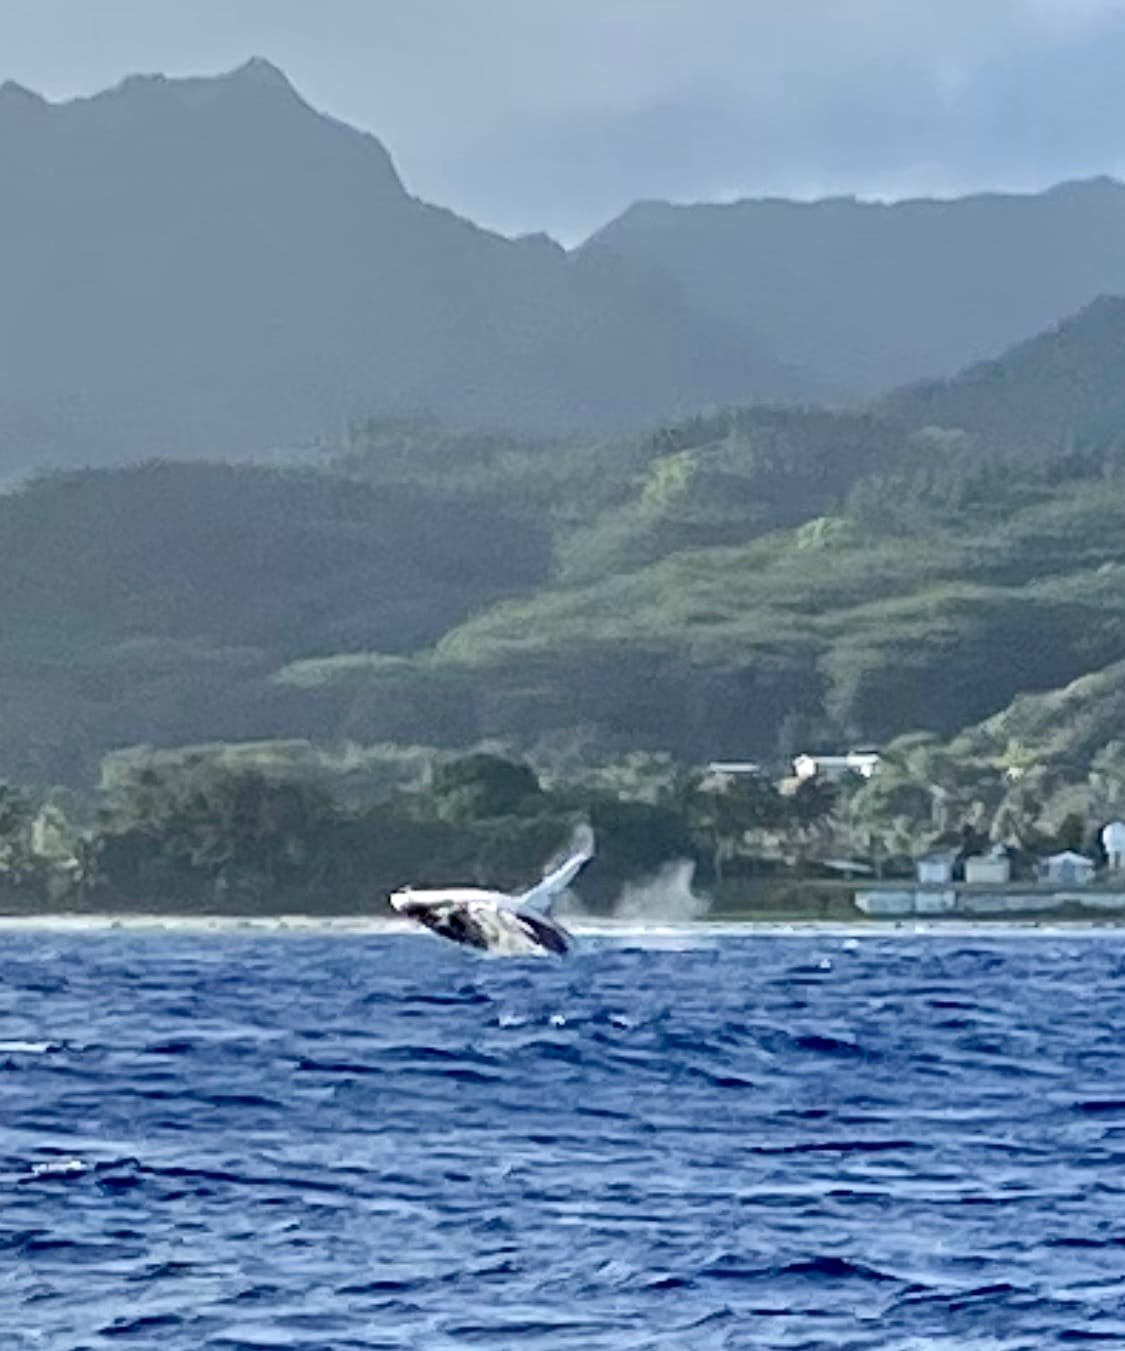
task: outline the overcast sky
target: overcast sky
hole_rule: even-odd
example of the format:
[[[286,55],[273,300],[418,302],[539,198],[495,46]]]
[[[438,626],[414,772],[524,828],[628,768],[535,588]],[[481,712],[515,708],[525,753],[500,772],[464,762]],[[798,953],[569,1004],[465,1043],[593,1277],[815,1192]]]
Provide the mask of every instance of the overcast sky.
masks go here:
[[[1068,177],[1125,171],[1125,0],[0,0],[0,74],[57,99],[98,90],[136,72],[215,73],[259,54],[283,68],[310,103],[379,135],[411,191],[506,232],[546,230],[571,243],[639,198],[711,200],[758,194],[897,196],[987,188],[1034,188]]]

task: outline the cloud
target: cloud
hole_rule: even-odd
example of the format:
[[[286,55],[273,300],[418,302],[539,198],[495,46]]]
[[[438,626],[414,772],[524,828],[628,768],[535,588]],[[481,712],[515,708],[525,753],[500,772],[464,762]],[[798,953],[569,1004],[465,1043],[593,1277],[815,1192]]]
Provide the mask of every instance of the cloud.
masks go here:
[[[500,228],[579,236],[641,196],[690,200],[763,193],[894,195],[1043,185],[1059,178],[1122,169],[1119,128],[1125,123],[1125,4],[1120,0],[959,0],[923,5],[893,0],[410,0],[110,0],[0,0],[0,72],[55,96],[87,92],[141,69],[182,73],[231,67],[255,52],[276,61],[314,104],[377,133],[387,144],[412,190]]]

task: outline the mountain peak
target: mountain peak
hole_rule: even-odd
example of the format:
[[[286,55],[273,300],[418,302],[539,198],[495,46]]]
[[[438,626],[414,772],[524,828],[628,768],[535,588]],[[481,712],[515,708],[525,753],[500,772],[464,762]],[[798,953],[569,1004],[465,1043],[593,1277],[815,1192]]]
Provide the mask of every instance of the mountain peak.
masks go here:
[[[254,56],[228,73],[224,78],[228,80],[259,87],[276,89],[292,94],[297,93],[288,77],[282,70],[267,59],[260,56]]]
[[[276,93],[299,102],[303,101],[284,72],[265,58],[255,56],[234,69],[212,75],[169,76],[162,73],[140,73],[127,76],[111,90],[91,96],[94,102],[120,94],[128,95],[149,92],[155,95],[170,94],[180,98],[207,97],[224,91],[235,96],[242,95],[252,98],[259,95]]]
[[[8,80],[0,85],[0,113],[10,110],[19,113],[35,113],[46,109],[50,106],[41,95],[14,81]]]

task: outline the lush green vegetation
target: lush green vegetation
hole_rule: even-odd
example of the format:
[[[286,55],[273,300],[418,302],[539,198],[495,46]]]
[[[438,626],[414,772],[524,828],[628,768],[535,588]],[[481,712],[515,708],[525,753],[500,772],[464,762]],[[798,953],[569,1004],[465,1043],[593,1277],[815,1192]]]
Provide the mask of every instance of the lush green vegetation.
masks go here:
[[[666,755],[633,752],[610,760],[530,764],[486,751],[459,755],[423,747],[378,747],[336,753],[299,741],[122,751],[107,758],[96,794],[76,797],[0,786],[0,908],[267,914],[386,914],[385,895],[400,885],[475,883],[519,890],[564,848],[579,821],[591,824],[599,841],[596,859],[583,875],[581,904],[592,913],[625,913],[634,884],[646,882],[646,904],[666,918],[689,918],[683,889],[660,882],[665,864],[691,863],[696,891],[723,913],[807,912],[794,898],[803,887],[836,916],[848,902],[830,886],[842,859],[881,877],[909,876],[917,854],[940,844],[968,853],[1002,842],[1020,864],[1047,850],[1082,847],[1097,855],[1099,826],[1125,808],[1125,764],[1114,718],[1125,680],[1117,669],[1032,702],[949,743],[923,733],[897,739],[870,780],[782,782],[685,767]],[[1090,707],[1077,717],[1089,734],[1080,746],[1060,744],[1053,712],[1060,703]],[[1029,762],[1028,748],[1051,724],[1055,731]]]
[[[0,770],[21,783],[89,785],[103,756],[119,747],[297,736],[334,744],[416,743],[454,748],[494,740],[525,753],[605,755],[640,748],[672,752],[686,763],[741,755],[777,763],[802,746],[887,740],[920,729],[948,736],[1003,709],[1018,695],[1062,685],[1125,656],[1125,459],[1115,444],[1019,458],[953,430],[907,429],[874,415],[754,410],[715,415],[621,442],[532,443],[445,431],[433,424],[379,424],[357,429],[339,456],[301,470],[161,463],[40,478],[0,499]]]
[[[136,468],[51,475],[0,498],[0,768],[14,779],[44,784],[90,782],[104,752],[139,741],[162,743],[335,731],[312,700],[296,703],[269,675],[294,658],[351,649],[403,652],[438,638],[448,626],[501,595],[544,581],[552,563],[548,532],[531,519],[516,519],[485,499],[413,485],[373,486],[316,471],[153,462]]]
[[[868,413],[759,409],[721,412],[620,440],[530,441],[409,420],[356,426],[343,447],[300,469],[167,463],[39,477],[0,498],[0,775],[27,788],[26,802],[64,811],[53,784],[75,793],[63,815],[80,823],[82,894],[177,895],[192,904],[249,904],[248,896],[345,898],[409,875],[526,872],[578,816],[597,817],[611,842],[602,876],[615,879],[614,849],[647,868],[671,849],[712,876],[856,853],[883,867],[942,836],[1017,839],[1029,849],[1117,811],[1125,626],[1125,453],[1113,411],[1120,387],[1111,348],[1125,329],[1125,307],[1100,306],[1065,332],[1074,395],[1035,438],[1012,391],[1041,379],[1025,348],[1002,364],[1000,413],[980,416],[981,381],[943,386],[940,426],[904,396]],[[884,773],[822,801],[772,798],[733,830],[733,799],[711,800],[711,837],[690,768],[719,757],[762,760],[777,780],[793,752],[862,741],[891,747]],[[510,811],[434,807],[439,765],[481,745],[531,761],[541,778]],[[52,888],[73,886],[56,867]]]
[[[662,454],[653,438],[646,467],[620,486],[620,499],[587,524],[555,520],[560,566],[552,585],[477,613],[406,662],[348,656],[292,664],[277,676],[278,683],[331,697],[351,733],[363,741],[396,737],[387,715],[408,716],[411,739],[463,742],[494,736],[528,747],[577,727],[596,744],[670,749],[684,756],[784,756],[800,742],[883,740],[919,728],[949,734],[1002,708],[1021,692],[1054,687],[1121,656],[1125,617],[1118,570],[1125,564],[1125,481],[1116,451],[1025,461],[969,454],[959,442],[927,435],[901,440],[882,427],[884,471],[826,482],[818,505],[835,508],[792,529],[776,529],[794,502],[817,498],[809,489],[770,495],[777,477],[760,469],[754,432],[775,415],[752,414],[692,425]],[[760,487],[759,513],[738,515],[739,492],[696,487],[710,455],[741,465],[745,495]],[[719,537],[743,542],[699,547],[708,513]],[[839,416],[844,439],[859,421]],[[785,425],[800,429],[801,415],[783,414]],[[424,707],[447,710],[426,724]]]
[[[1072,840],[1124,804],[1125,674],[1125,300],[1095,295],[1125,287],[1125,252],[1109,242],[1125,211],[1121,184],[1070,185],[1036,197],[896,205],[752,203],[717,209],[638,208],[574,255],[545,239],[504,240],[408,197],[380,145],[312,112],[277,72],[260,61],[219,80],[131,80],[109,94],[59,107],[15,90],[0,111],[0,161],[11,184],[0,253],[10,362],[0,370],[0,456],[11,474],[39,462],[99,464],[150,452],[173,459],[36,477],[0,494],[0,782],[0,873],[8,894],[237,907],[284,901],[343,906],[403,879],[525,874],[583,817],[605,837],[592,885],[603,904],[623,878],[672,856],[692,858],[716,885],[846,852],[884,869],[937,839]],[[609,433],[728,398],[789,397],[809,387],[783,363],[795,359],[828,383],[875,390],[899,374],[937,373],[1085,304],[1073,317],[996,359],[849,411],[761,406],[710,411],[642,433]],[[760,784],[720,793],[697,768],[711,759],[757,759],[777,782],[792,753],[867,742],[890,748],[876,780],[787,795]],[[201,453],[270,454],[273,466],[171,461]],[[363,409],[388,414],[340,432]]]
[[[810,839],[810,794],[784,797],[765,781],[726,786],[662,757],[630,756],[573,774],[537,772],[527,764],[483,751],[457,757],[420,748],[385,747],[340,757],[300,742],[121,752],[107,759],[97,794],[86,800],[0,787],[0,904],[10,908],[165,909],[233,913],[385,913],[385,894],[402,884],[435,885],[469,881],[515,888],[530,884],[544,863],[565,846],[579,821],[593,826],[599,849],[581,891],[593,910],[609,910],[625,885],[672,861],[691,859],[704,883],[771,865],[753,854],[751,837],[772,840],[776,859],[786,850],[801,857]]]

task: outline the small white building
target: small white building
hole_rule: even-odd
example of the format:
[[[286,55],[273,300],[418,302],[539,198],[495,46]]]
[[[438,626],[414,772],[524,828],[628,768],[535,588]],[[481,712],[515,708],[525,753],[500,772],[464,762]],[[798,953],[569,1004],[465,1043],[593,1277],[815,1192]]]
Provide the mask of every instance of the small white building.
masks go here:
[[[935,852],[918,858],[915,862],[916,878],[919,883],[925,885],[945,885],[952,881],[954,869],[958,855],[955,850]]]
[[[863,913],[875,916],[905,916],[913,913],[915,906],[915,894],[907,890],[881,890],[861,891],[856,894],[855,905]]]
[[[793,760],[794,774],[799,781],[820,777],[832,781],[840,779],[849,773],[855,773],[866,779],[871,777],[880,763],[881,757],[877,751],[850,751],[842,755],[822,755],[803,753]]]
[[[1007,851],[1001,846],[984,855],[969,856],[964,863],[964,878],[966,885],[996,885],[1009,883],[1011,876],[1011,864]]]
[[[1125,822],[1116,820],[1107,824],[1101,831],[1101,842],[1106,854],[1109,868],[1114,871],[1119,871],[1125,869]]]
[[[1085,885],[1092,879],[1095,869],[1095,862],[1086,856],[1072,851],[1065,851],[1040,860],[1039,865],[1040,880],[1063,885]]]
[[[761,778],[763,774],[762,766],[756,761],[712,761],[707,766],[707,772],[714,775],[728,777],[732,779]]]
[[[915,914],[924,915],[950,914],[957,910],[958,894],[956,889],[949,888],[944,890],[920,891],[915,893]]]
[[[761,767],[757,762],[743,761],[712,761],[706,767],[706,771],[701,780],[700,785],[706,791],[728,792],[737,785],[743,785],[760,780],[763,776]]]

